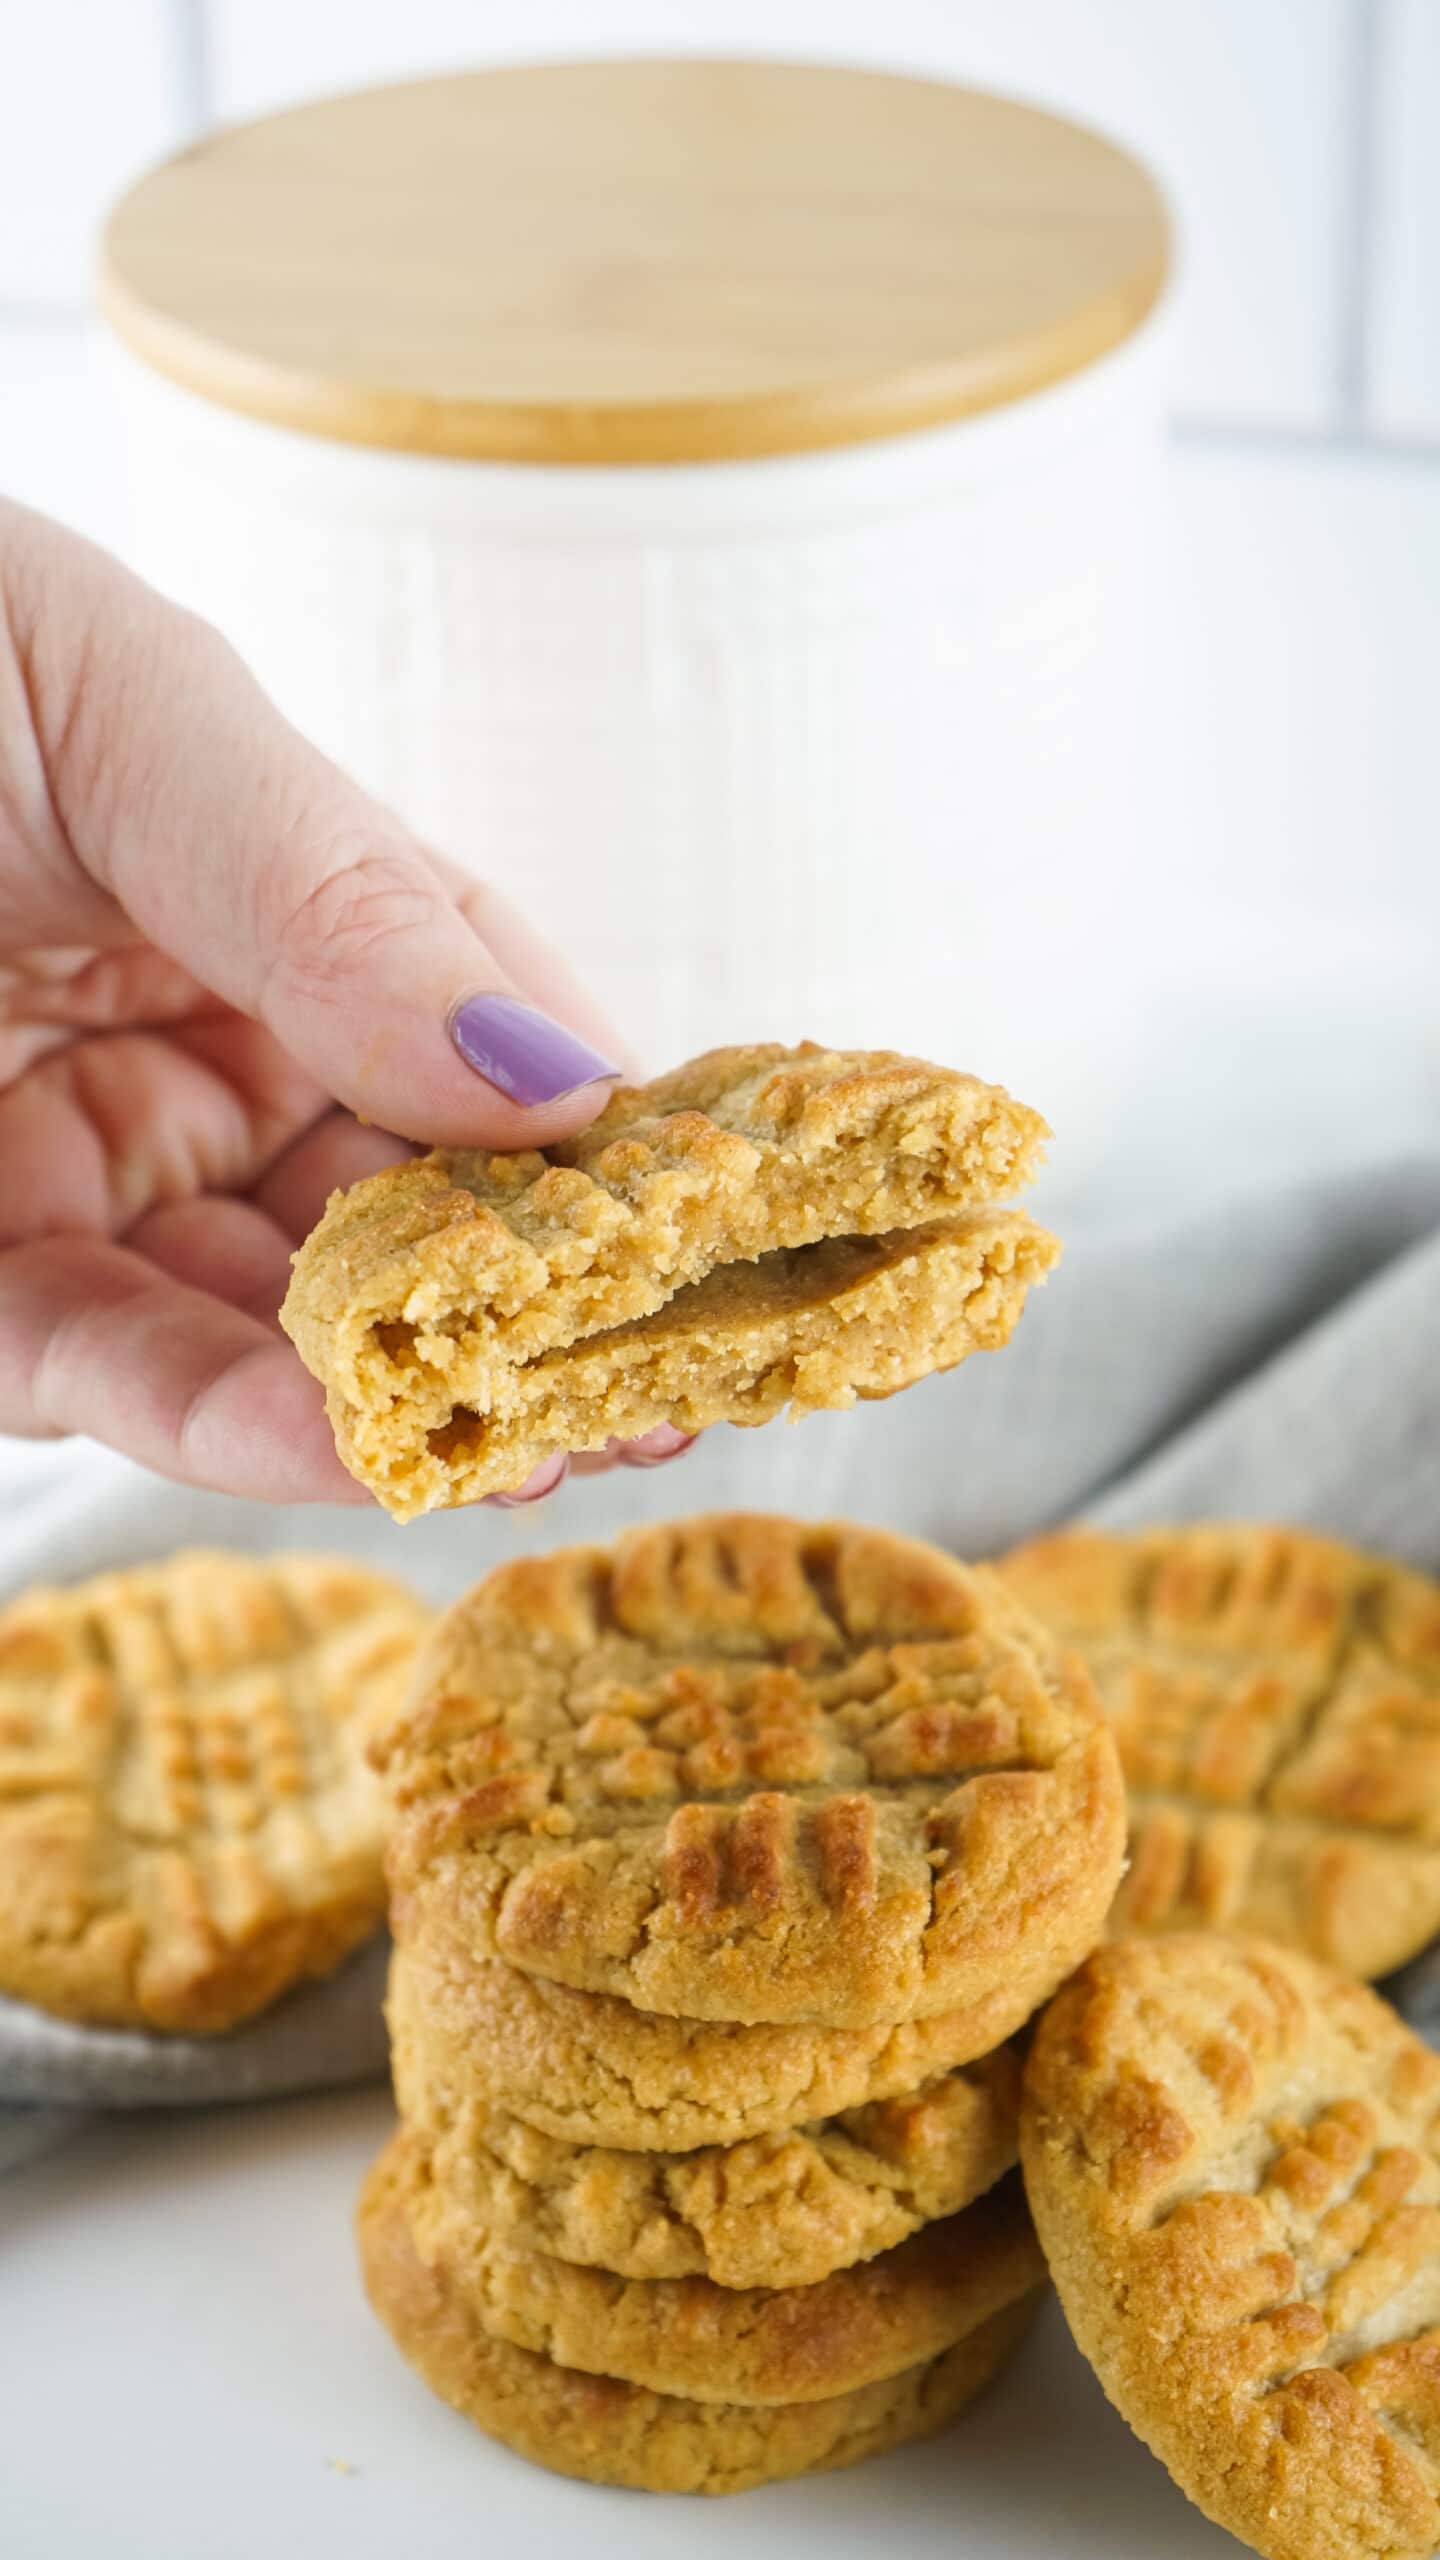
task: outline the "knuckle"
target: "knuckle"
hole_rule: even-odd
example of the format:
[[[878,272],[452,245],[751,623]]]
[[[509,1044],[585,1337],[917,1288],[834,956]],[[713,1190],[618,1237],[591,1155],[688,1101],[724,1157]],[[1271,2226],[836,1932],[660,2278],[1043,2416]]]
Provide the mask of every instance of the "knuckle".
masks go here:
[[[435,893],[419,865],[407,855],[365,851],[343,859],[313,884],[282,919],[275,943],[277,973],[282,982],[303,982],[308,993],[342,984],[386,948],[423,928],[434,917]]]

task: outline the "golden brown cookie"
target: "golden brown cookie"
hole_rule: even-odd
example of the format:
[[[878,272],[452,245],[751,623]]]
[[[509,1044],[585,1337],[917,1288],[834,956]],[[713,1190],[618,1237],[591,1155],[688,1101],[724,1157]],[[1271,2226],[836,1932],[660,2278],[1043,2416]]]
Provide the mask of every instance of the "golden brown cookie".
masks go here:
[[[834,2396],[931,2359],[1044,2280],[1044,2269],[1016,2175],[956,2215],[928,2225],[888,2252],[809,2285],[736,2290],[704,2278],[630,2279],[509,2244],[438,2183],[412,2130],[417,2166],[406,2209],[413,2241],[426,2262],[439,2263],[487,2332],[562,2364],[674,2395],[745,2405],[779,2405]]]
[[[1030,1220],[992,1205],[1034,1174],[1047,1130],[1036,1114],[980,1080],[883,1052],[835,1052],[811,1045],[717,1050],[644,1087],[620,1090],[581,1137],[540,1155],[444,1150],[384,1171],[337,1195],[299,1254],[281,1320],[322,1384],[342,1459],[398,1519],[507,1488],[557,1450],[595,1448],[669,1420],[694,1430],[721,1419],[746,1424],[885,1395],[1009,1337],[1028,1289],[1055,1261],[1059,1246]]]
[[[386,2007],[396,2084],[403,2108],[500,2106],[538,2131],[569,2143],[660,2153],[729,2144],[909,2092],[939,2073],[991,2050],[1013,2022],[1014,2002],[1002,1985],[974,2008],[860,2030],[697,2022],[644,2013],[619,2000],[579,1992],[452,1947],[444,1964],[414,1947],[394,1952]]]
[[[404,1587],[339,1559],[192,1551],[63,1589],[34,1589],[0,1612],[0,1990],[84,2022],[213,2033],[255,2014],[300,1977],[327,1972],[383,1918],[379,1788],[364,1756],[371,1729],[399,1705],[428,1612]]]
[[[1040,2293],[1019,2300],[931,2362],[855,2391],[785,2407],[736,2406],[670,2396],[572,2370],[488,2335],[442,2267],[427,2265],[417,2251],[406,2216],[416,2157],[401,2137],[382,2154],[361,2195],[357,2223],[363,2275],[372,2305],[404,2355],[436,2393],[483,2430],[526,2458],[574,2478],[653,2491],[725,2494],[808,2471],[843,2467],[934,2433],[960,2411],[997,2372],[1028,2326]]]
[[[1035,2220],[1073,2333],[1116,2406],[1203,2511],[1272,2560],[1429,2560],[1440,2534],[1440,2063],[1378,1997],[1301,1954],[1255,1940],[1183,1935],[1122,1941],[1094,1955],[1041,2020],[1026,2073],[1021,2150]]]
[[[502,1567],[442,1619],[416,1673],[415,1704],[376,1748],[390,1777],[392,1924],[402,1944],[423,1930],[551,1979],[689,2019],[856,2027],[1005,1998],[984,2051],[1025,2019],[1096,1940],[1119,1875],[1125,1822],[1118,1758],[1083,1669],[1024,1614],[993,1575],[884,1532],[735,1513],[634,1530],[611,1550],[576,1548]]]
[[[460,2214],[484,2226],[499,2243],[635,2279],[703,2277],[729,2288],[814,2286],[835,2272],[892,2249],[921,2227],[959,2213],[995,2185],[1016,2160],[1019,2056],[1010,2046],[909,2092],[796,2128],[690,2152],[641,2152],[564,2142],[539,2132],[500,2103],[457,2097],[441,2074],[403,2064],[396,2083],[407,2123],[427,2152],[435,2180]]]
[[[1131,1863],[1114,1915],[1114,1929],[1212,1926],[1251,1931],[1298,1945],[1361,1976],[1377,1977],[1408,1959],[1440,1931],[1440,1586],[1427,1577],[1303,1530],[1216,1523],[1123,1536],[1080,1530],[1041,1539],[1011,1555],[1002,1569],[1017,1597],[1087,1658],[1119,1743],[1130,1795]]]

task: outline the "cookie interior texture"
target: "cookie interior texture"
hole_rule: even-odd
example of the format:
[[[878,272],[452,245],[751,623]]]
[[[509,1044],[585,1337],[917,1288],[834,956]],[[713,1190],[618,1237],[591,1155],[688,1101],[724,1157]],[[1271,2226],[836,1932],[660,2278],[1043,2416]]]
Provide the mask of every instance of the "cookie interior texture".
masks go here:
[[[1009,1338],[1028,1289],[1056,1260],[1056,1241],[1024,1216],[993,1205],[1033,1176],[1047,1131],[1037,1114],[980,1080],[883,1052],[837,1052],[806,1045],[714,1051],[648,1086],[618,1091],[594,1126],[567,1146],[510,1157],[447,1149],[377,1174],[335,1198],[300,1252],[281,1319],[326,1393],[339,1451],[351,1469],[399,1519],[509,1487],[559,1449],[592,1449],[666,1421],[694,1430],[723,1419],[745,1424],[885,1395]]]
[[[1042,2017],[1026,2070],[1021,2155],[1036,2225],[1072,2331],[1114,2404],[1204,2512],[1270,2560],[1429,2560],[1440,2536],[1440,2062],[1376,1995],[1300,1953],[1255,1940],[1182,1935],[1123,1940],[1092,1957]]]
[[[448,1941],[442,1929],[438,1949],[424,1938],[393,1952],[386,2008],[396,2089],[403,2113],[428,2120],[431,2109],[502,2106],[509,2114],[560,2142],[654,2153],[735,2143],[913,2091],[924,2081],[992,2050],[1014,2024],[1014,2001],[1003,1983],[973,2007],[856,2031],[698,2021],[646,2013],[620,2000],[547,1981]],[[409,1905],[404,1925],[416,1929]]]
[[[832,2274],[894,2248],[920,2227],[960,2212],[998,2183],[1017,2158],[1019,2056],[1010,2047],[910,2090],[816,2122],[691,2151],[645,2152],[562,2141],[538,2131],[502,2104],[457,2093],[448,2070],[406,2060],[396,2079],[407,2122],[425,2146],[434,2180],[458,2213],[483,2224],[497,2241],[626,2277],[649,2279],[700,2277],[734,2289],[816,2285]]]
[[[1038,1540],[1012,1554],[1001,1569],[1018,1598],[1086,1657],[1119,1744],[1130,1801],[1130,1864],[1111,1922],[1116,1931],[1211,1926],[1255,1932],[1300,1946],[1358,1976],[1375,1979],[1407,1961],[1440,1932],[1440,1585],[1427,1576],[1302,1530],[1225,1521],[1121,1536],[1081,1529]]]
[[[0,1612],[0,1990],[86,2024],[216,2033],[257,2013],[297,1979],[328,1971],[382,1920],[381,1794],[365,1757],[371,1728],[398,1708],[429,1611],[402,1586],[336,1558],[191,1551],[61,1589],[34,1589]]]
[[[938,2431],[986,2385],[1020,2341],[1040,2297],[1038,2290],[1014,2302],[941,2355],[915,2368],[832,2398],[780,2407],[701,2402],[579,2372],[488,2334],[443,2264],[427,2262],[417,2247],[408,2210],[417,2171],[414,2149],[401,2135],[388,2146],[365,2184],[356,2219],[362,2271],[371,2304],[403,2354],[436,2393],[488,2434],[534,2462],[580,2480],[659,2492],[726,2494],[809,2471],[841,2468]]]
[[[732,1513],[633,1531],[610,1549],[576,1548],[503,1566],[441,1620],[416,1676],[413,1706],[378,1743],[394,1807],[388,1854],[396,1940],[507,1958],[522,1969],[678,2018],[856,2028],[959,2007],[986,2013],[986,2051],[1022,2022],[1097,1938],[1120,1871],[1125,1815],[1118,1758],[1084,1673],[985,1571],[879,1530]]]

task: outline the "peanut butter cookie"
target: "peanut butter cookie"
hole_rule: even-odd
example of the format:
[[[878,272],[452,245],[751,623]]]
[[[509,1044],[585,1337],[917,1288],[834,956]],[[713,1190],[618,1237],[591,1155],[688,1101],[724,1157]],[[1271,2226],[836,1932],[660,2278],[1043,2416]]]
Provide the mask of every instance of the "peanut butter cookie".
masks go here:
[[[412,2146],[399,2136],[382,2155],[361,2196],[357,2221],[362,2270],[372,2305],[402,2352],[435,2392],[489,2435],[549,2470],[597,2483],[673,2493],[726,2494],[806,2472],[844,2467],[934,2433],[959,2412],[997,2372],[1029,2326],[1039,2292],[1017,2301],[930,2362],[854,2391],[784,2407],[698,2402],[575,2371],[489,2335],[444,2266],[424,2261],[409,2228],[409,2207],[422,2166]]]
[[[1116,2406],[1201,2509],[1270,2560],[1427,2560],[1440,2538],[1440,2062],[1373,1993],[1301,1954],[1258,1941],[1183,1935],[1125,1940],[1094,1955],[1042,2018],[1025,2076],[1021,2152],[1035,2221],[1073,2333]]]
[[[668,1421],[693,1430],[723,1419],[744,1425],[883,1396],[1009,1338],[1029,1288],[1056,1260],[1056,1241],[1023,1216],[992,1205],[1033,1175],[1047,1130],[1036,1114],[980,1080],[882,1052],[836,1052],[809,1045],[717,1050],[644,1087],[620,1090],[581,1138],[540,1155],[444,1150],[382,1172],[335,1196],[297,1258],[282,1320],[326,1395],[341,1458],[398,1519],[505,1489],[560,1449],[593,1449]]]
[[[1440,1932],[1440,1585],[1417,1573],[1301,1530],[1213,1523],[1123,1536],[1080,1530],[1042,1539],[1013,1553],[1001,1570],[1018,1598],[1086,1657],[1117,1737],[1130,1795],[1131,1864],[1114,1913],[1114,1929],[1212,1926],[1251,1931],[1296,1945],[1367,1978],[1402,1964]]]
[[[703,2277],[633,2280],[508,2244],[436,2183],[428,2161],[412,2187],[407,2213],[412,2238],[422,2258],[440,2265],[487,2332],[564,2365],[697,2400],[740,2405],[778,2405],[829,2398],[929,2360],[1044,2281],[1044,2268],[1016,2174],[960,2213],[920,2229],[894,2249],[807,2286],[731,2289]]]
[[[1016,2159],[1019,2057],[1009,2046],[907,2093],[788,2130],[690,2152],[647,2153],[563,2142],[539,2132],[500,2104],[454,2097],[446,2078],[423,2067],[397,2069],[397,2088],[407,2124],[424,2145],[436,2185],[458,2213],[484,2226],[499,2243],[640,2280],[700,2277],[736,2289],[817,2285],[837,2271],[891,2250],[921,2227],[959,2213],[997,2183]]]
[[[329,1970],[383,1919],[379,1788],[364,1756],[368,1733],[403,1697],[427,1610],[403,1587],[336,1559],[194,1551],[63,1589],[35,1589],[0,1612],[0,1990],[76,2020],[196,2033],[220,2031],[258,2012],[297,1979]]]
[[[455,2108],[499,2106],[535,2129],[567,2143],[660,2153],[731,2144],[905,2093],[993,2048],[1014,2023],[1015,2002],[1002,1985],[976,2007],[860,2030],[699,2022],[646,2013],[617,1999],[580,1992],[451,1947],[444,1963],[415,1946],[394,1952],[386,2007],[397,2090],[406,2113],[439,2103]]]
[[[1119,1875],[1125,1818],[1118,1758],[1083,1669],[1028,1618],[994,1576],[880,1531],[735,1513],[633,1531],[611,1551],[581,1547],[502,1567],[442,1620],[416,1674],[415,1705],[376,1746],[390,1780],[392,1923],[402,1945],[425,1930],[547,1978],[689,2019],[859,2028],[963,2006],[991,2012],[985,2051],[1022,2023],[1096,1940]]]

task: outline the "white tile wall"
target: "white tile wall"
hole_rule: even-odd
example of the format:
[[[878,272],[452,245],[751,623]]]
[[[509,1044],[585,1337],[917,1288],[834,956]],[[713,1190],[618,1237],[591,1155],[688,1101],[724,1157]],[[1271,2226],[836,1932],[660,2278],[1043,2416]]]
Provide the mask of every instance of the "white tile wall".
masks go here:
[[[1370,341],[1372,414],[1379,427],[1395,435],[1440,438],[1440,7],[1435,0],[1388,0],[1379,31],[1375,134],[1376,183],[1374,288]]]
[[[168,0],[127,0],[119,7],[102,0],[0,0],[0,301],[81,303],[88,291],[94,232],[103,208],[142,167],[183,139],[182,20]]]

